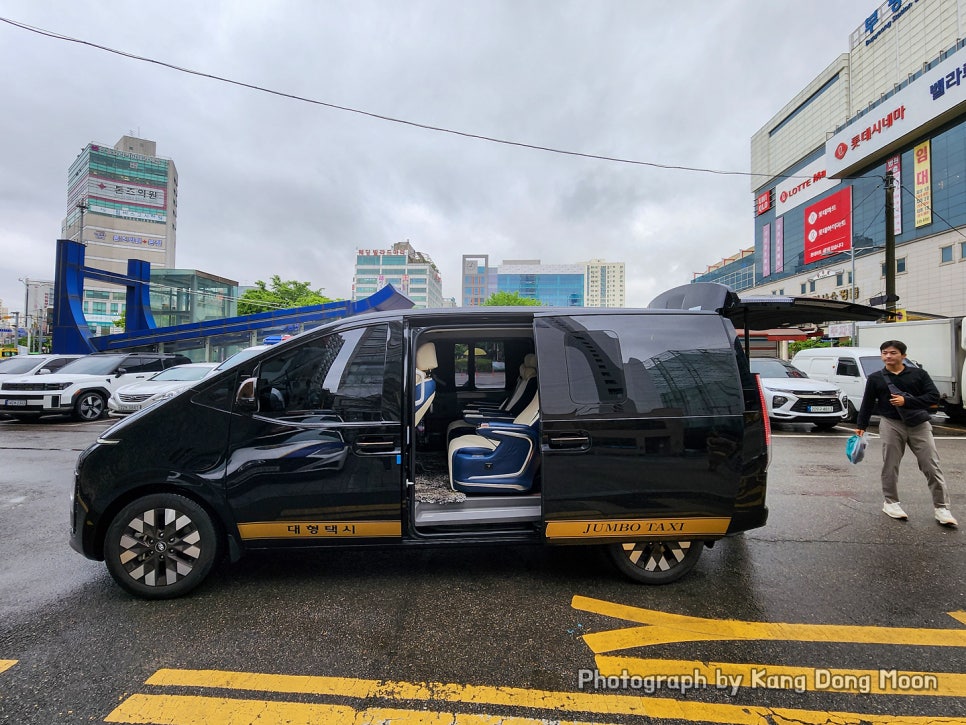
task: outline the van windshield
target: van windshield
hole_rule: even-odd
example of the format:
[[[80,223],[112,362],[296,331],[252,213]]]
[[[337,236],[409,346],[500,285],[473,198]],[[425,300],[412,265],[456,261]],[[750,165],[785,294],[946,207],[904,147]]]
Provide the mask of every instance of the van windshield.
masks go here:
[[[807,378],[806,374],[789,363],[780,359],[752,358],[750,362],[751,371],[760,375],[764,378]]]
[[[864,356],[859,358],[860,363],[866,377],[872,373],[882,369],[884,367],[884,363],[880,357],[874,356]],[[918,365],[913,361],[907,358],[904,362],[905,365],[909,367],[918,367]]]
[[[22,357],[15,357],[9,358],[0,362],[0,373],[5,374],[23,374],[32,371],[40,361],[36,358],[24,356]]]

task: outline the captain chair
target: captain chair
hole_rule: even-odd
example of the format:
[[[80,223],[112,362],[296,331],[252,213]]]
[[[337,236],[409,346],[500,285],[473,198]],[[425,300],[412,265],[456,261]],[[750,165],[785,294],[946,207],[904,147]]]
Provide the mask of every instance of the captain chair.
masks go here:
[[[416,358],[415,389],[415,404],[414,425],[418,425],[431,406],[436,392],[436,383],[430,373],[438,366],[435,345],[431,341],[420,346],[417,351]]]
[[[519,375],[513,391],[510,396],[497,406],[475,406],[464,408],[461,419],[451,422],[447,429],[447,440],[450,441],[459,436],[471,433],[482,423],[495,420],[510,422],[529,405],[537,391],[537,378],[536,355],[532,353],[526,355],[519,369]]]
[[[539,461],[539,397],[536,393],[529,405],[511,422],[493,421],[482,424],[474,434],[460,436],[452,440],[449,446],[450,479],[452,490],[473,494],[525,493],[532,489]]]

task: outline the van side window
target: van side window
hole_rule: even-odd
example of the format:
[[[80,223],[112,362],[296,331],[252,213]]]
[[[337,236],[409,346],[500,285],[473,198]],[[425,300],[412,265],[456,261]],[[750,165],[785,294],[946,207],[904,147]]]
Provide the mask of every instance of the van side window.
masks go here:
[[[847,358],[840,358],[837,365],[836,375],[856,377],[860,376],[859,367],[855,360]]]
[[[549,414],[583,414],[683,416],[741,414],[744,405],[733,342],[717,316],[689,316],[686,324],[676,315],[647,316],[614,314],[547,318],[536,321],[541,377],[541,408]]]
[[[506,373],[505,368],[506,354],[503,340],[471,340],[459,342],[454,345],[455,369],[455,384],[458,388],[475,390],[496,389],[504,389],[506,385]]]
[[[287,346],[276,356],[263,360],[258,369],[259,414],[271,416],[333,415],[344,421],[399,420],[399,404],[390,400],[384,401],[384,387],[395,380],[396,393],[390,393],[389,398],[398,397],[398,374],[387,374],[387,349],[389,341],[389,324],[380,324],[368,327],[342,331],[309,340],[294,346]]]

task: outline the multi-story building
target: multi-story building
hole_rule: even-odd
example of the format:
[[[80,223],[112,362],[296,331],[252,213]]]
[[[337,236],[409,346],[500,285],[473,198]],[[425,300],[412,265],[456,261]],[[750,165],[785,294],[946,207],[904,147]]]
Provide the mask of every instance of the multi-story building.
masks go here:
[[[966,111],[966,0],[891,0],[870,6],[866,19],[848,38],[849,51],[836,58],[751,138],[752,188],[755,199],[755,282],[751,293],[800,294],[887,305],[885,257],[887,192],[894,211],[891,233],[895,246],[895,307],[950,316],[966,309]],[[733,271],[728,264],[695,277],[695,281],[722,280]],[[889,193],[884,186],[888,171],[897,182]]]
[[[153,317],[158,326],[163,327],[237,316],[237,303],[239,295],[239,282],[200,271],[185,269],[152,269],[150,298]]]
[[[489,255],[462,255],[462,306],[481,306],[497,289],[498,269],[489,266]]]
[[[389,283],[412,300],[416,308],[443,308],[442,281],[438,268],[429,255],[415,250],[408,240],[393,245],[391,249],[358,249],[352,285],[352,301],[357,301],[369,296]]]
[[[592,259],[586,263],[584,298],[584,304],[588,307],[620,308],[625,306],[625,264],[621,262],[607,262],[601,259]]]
[[[543,264],[538,260],[505,260],[498,268],[497,290],[503,292],[517,292],[520,296],[538,300],[543,306],[581,307],[585,306],[585,264]]]
[[[79,241],[86,245],[86,261],[89,266],[126,275],[128,258],[141,259],[151,263],[152,268],[172,268],[175,264],[176,245],[178,177],[174,161],[156,156],[156,142],[124,135],[113,147],[92,143],[86,146],[71,165],[68,174],[67,213],[62,223],[62,237]],[[98,282],[85,285],[84,304],[88,320],[94,334],[107,334],[117,330],[112,323],[124,314],[125,288]]]

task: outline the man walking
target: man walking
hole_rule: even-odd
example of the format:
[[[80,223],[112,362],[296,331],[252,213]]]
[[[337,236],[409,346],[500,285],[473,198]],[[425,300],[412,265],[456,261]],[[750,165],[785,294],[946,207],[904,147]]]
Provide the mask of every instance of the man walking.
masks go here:
[[[880,352],[885,368],[868,376],[867,382],[857,420],[857,434],[863,435],[873,413],[880,415],[879,432],[882,445],[883,466],[881,473],[881,482],[884,498],[883,512],[892,518],[906,520],[907,515],[900,505],[898,494],[898,479],[900,463],[907,445],[916,456],[920,471],[925,475],[932,497],[936,521],[943,525],[955,528],[958,524],[949,509],[949,499],[932,432],[930,408],[940,403],[939,393],[929,375],[923,369],[905,365],[907,346],[899,340],[890,340],[880,344]]]

